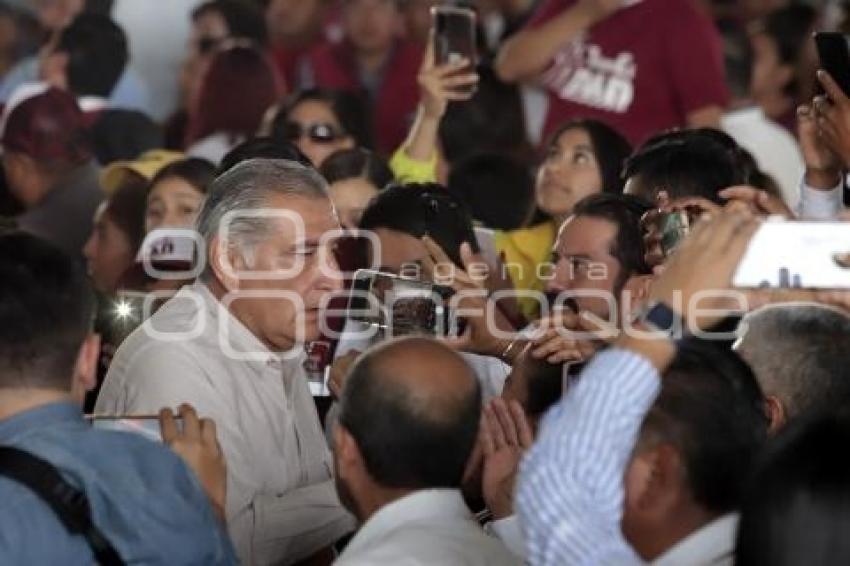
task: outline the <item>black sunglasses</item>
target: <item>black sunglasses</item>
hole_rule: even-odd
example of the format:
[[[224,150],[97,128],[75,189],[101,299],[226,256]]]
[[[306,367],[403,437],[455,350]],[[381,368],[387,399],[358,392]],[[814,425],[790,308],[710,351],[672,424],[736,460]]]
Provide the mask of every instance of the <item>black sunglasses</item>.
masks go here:
[[[317,143],[331,143],[343,137],[344,133],[330,124],[324,123],[313,123],[306,126],[296,122],[289,121],[284,124],[284,136],[287,141],[296,141],[300,139],[305,135],[313,141]]]

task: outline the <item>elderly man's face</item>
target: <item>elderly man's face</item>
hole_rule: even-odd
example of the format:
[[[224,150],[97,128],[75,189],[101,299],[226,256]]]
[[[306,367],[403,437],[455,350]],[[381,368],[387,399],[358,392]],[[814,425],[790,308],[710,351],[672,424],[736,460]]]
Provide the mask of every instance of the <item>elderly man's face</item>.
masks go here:
[[[323,236],[340,227],[330,199],[276,195],[268,201],[268,210],[284,211],[302,220],[303,230],[299,230],[293,220],[285,218],[269,219],[274,224],[270,234],[254,247],[253,258],[247,268],[256,273],[262,272],[272,276],[253,279],[245,277],[239,279],[239,291],[245,291],[244,296],[232,303],[231,309],[242,322],[270,348],[280,351],[288,350],[302,342],[314,340],[319,336],[320,309],[327,295],[342,288],[342,279],[333,254],[334,239]]]

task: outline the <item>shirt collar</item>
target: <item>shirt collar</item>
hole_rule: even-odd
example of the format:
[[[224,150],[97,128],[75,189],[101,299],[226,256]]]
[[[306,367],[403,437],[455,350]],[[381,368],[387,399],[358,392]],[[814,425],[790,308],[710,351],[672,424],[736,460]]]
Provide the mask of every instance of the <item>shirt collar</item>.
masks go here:
[[[192,285],[192,290],[200,295],[206,304],[209,317],[208,329],[211,334],[222,348],[222,351],[237,360],[248,364],[261,370],[271,367],[278,369],[282,368],[288,363],[293,363],[303,362],[304,355],[303,348],[294,356],[286,356],[273,352],[261,341],[215,297],[208,287],[202,281],[197,281]]]
[[[106,109],[109,102],[107,98],[96,96],[82,96],[77,99],[79,106],[84,113],[97,112]]]
[[[372,545],[375,541],[393,530],[410,523],[420,523],[426,520],[440,523],[442,519],[471,518],[471,513],[464,502],[460,491],[456,489],[429,489],[416,491],[385,505],[369,518],[349,544],[345,552],[354,552]]]
[[[704,565],[731,562],[739,518],[738,513],[732,513],[723,516],[704,526],[676,544],[651,564],[655,566],[672,566],[680,564],[687,564]]]
[[[0,444],[4,444],[24,433],[36,429],[44,428],[63,423],[74,423],[83,424],[81,407],[69,401],[59,401],[50,403],[33,408],[0,421]]]

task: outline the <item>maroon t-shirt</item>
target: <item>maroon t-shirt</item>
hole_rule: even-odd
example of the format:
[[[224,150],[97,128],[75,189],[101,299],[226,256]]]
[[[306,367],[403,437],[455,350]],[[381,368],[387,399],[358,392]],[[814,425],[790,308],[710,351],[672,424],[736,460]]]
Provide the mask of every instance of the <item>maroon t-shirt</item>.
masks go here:
[[[543,82],[549,94],[550,104],[544,133],[550,133],[560,124],[572,118],[593,118],[601,120],[616,128],[634,143],[639,143],[658,131],[685,125],[687,115],[693,111],[713,105],[724,106],[728,103],[721,40],[710,18],[699,9],[692,0],[642,0],[636,4],[615,13],[563,46],[543,75]],[[575,4],[577,0],[544,0],[527,27],[537,27]]]

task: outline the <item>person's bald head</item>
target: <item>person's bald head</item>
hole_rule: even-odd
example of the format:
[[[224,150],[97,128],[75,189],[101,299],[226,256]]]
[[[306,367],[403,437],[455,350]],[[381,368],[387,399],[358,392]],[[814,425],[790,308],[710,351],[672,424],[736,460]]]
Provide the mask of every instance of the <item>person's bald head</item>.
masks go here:
[[[357,442],[366,470],[375,482],[385,487],[418,489],[443,487],[456,488],[460,486],[465,465],[476,439],[481,411],[481,392],[475,375],[460,355],[436,341],[423,338],[405,338],[382,344],[364,354],[351,370],[342,394],[339,423]]]

